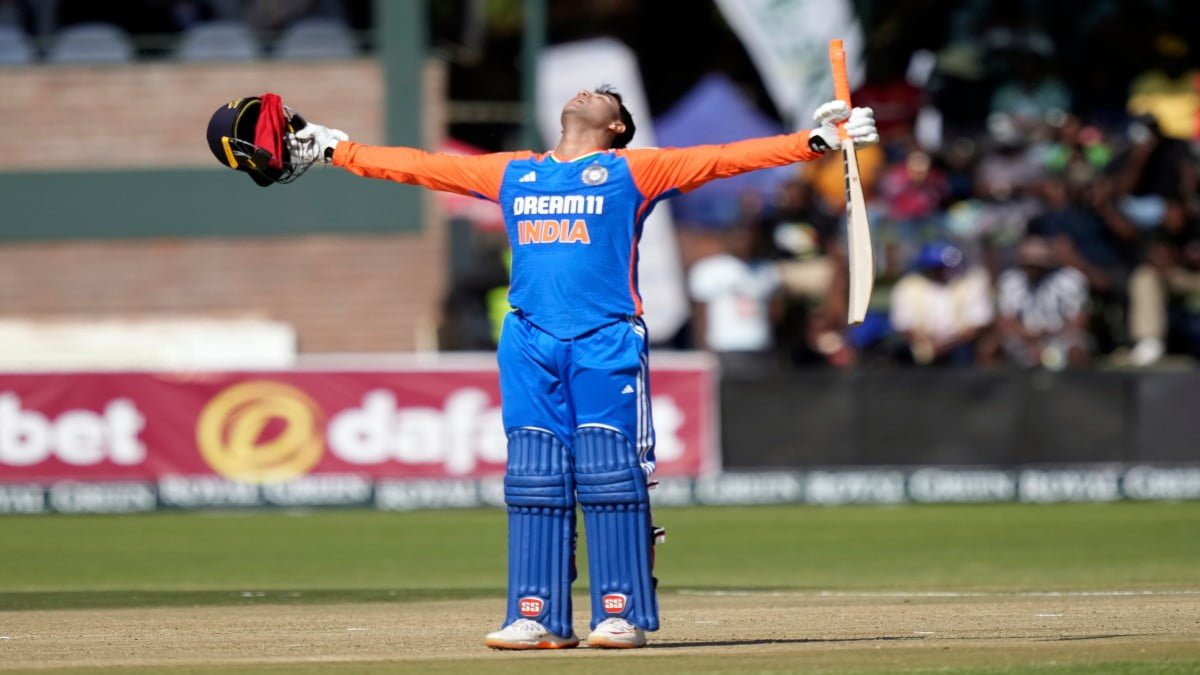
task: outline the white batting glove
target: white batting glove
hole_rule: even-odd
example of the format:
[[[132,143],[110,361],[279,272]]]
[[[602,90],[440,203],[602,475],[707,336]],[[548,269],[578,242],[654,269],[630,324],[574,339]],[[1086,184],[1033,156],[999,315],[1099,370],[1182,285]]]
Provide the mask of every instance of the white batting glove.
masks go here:
[[[348,140],[348,135],[343,131],[308,122],[303,128],[293,133],[286,134],[286,138],[293,163],[310,163],[314,162],[327,163],[332,160],[334,150],[339,142]]]
[[[814,120],[820,125],[810,132],[809,145],[814,150],[820,152],[841,147],[837,123],[845,121],[844,127],[850,141],[856,146],[872,144],[880,141],[872,108],[866,107],[851,108],[844,101],[836,100],[825,103],[818,107],[814,114]]]

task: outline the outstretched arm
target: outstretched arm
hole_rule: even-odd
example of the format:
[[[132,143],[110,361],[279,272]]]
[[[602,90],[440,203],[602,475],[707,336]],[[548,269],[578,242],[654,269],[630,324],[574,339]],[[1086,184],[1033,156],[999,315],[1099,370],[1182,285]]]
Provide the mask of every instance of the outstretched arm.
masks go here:
[[[627,150],[626,156],[638,188],[647,199],[653,200],[672,190],[687,192],[710,181],[756,170],[816,159],[829,149],[840,147],[836,123],[846,120],[846,129],[851,140],[858,145],[877,142],[878,138],[872,110],[868,108],[856,108],[852,112],[844,102],[836,101],[820,106],[813,118],[821,125],[812,131],[740,141],[726,144],[662,149],[648,148]]]
[[[506,165],[514,159],[530,156],[529,152],[506,153],[466,156],[432,153],[413,148],[372,146],[350,142],[344,132],[311,123],[289,138],[289,148],[293,154],[342,167],[359,176],[389,180],[496,201],[499,199],[499,188]]]
[[[338,143],[331,162],[359,176],[383,179],[417,185],[433,189],[498,201],[500,185],[506,165],[512,160],[529,156],[528,152],[497,153],[473,156],[463,156],[426,152],[415,148],[370,146],[348,142]]]

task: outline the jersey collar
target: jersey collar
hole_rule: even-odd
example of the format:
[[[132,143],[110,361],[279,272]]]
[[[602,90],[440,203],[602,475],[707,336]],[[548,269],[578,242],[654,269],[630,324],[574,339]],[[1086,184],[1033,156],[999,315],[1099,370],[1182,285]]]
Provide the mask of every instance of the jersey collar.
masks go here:
[[[599,149],[583,154],[571,160],[560,160],[555,156],[553,151],[547,152],[547,157],[552,161],[556,163],[571,163],[590,157],[607,152],[606,150]]]

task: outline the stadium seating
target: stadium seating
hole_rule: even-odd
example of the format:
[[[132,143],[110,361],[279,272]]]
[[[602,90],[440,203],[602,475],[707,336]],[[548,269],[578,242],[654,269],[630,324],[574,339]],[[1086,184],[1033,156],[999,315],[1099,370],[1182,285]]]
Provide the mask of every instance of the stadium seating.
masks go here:
[[[66,27],[58,33],[47,55],[47,62],[58,64],[119,64],[131,62],[136,54],[133,43],[125,32],[115,25],[104,23],[83,23]]]
[[[328,59],[351,58],[357,55],[358,49],[353,32],[343,22],[333,19],[311,18],[296,22],[284,31],[275,47],[275,57],[281,59]]]
[[[0,66],[16,66],[32,64],[36,59],[36,53],[28,37],[18,27],[6,25],[0,25]]]
[[[239,22],[229,21],[214,21],[195,26],[186,32],[176,54],[180,61],[231,61],[254,60],[262,56],[262,48],[258,39],[249,27]]]

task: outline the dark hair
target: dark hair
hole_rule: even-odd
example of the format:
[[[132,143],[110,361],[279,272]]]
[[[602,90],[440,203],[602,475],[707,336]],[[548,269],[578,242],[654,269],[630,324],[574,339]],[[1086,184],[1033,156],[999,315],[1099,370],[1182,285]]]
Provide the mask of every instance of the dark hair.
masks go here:
[[[593,91],[597,94],[612,96],[617,102],[619,107],[619,116],[621,121],[625,127],[625,131],[615,137],[612,144],[612,148],[617,149],[625,148],[632,139],[636,130],[632,115],[623,103],[622,96],[610,85],[604,84]]]

